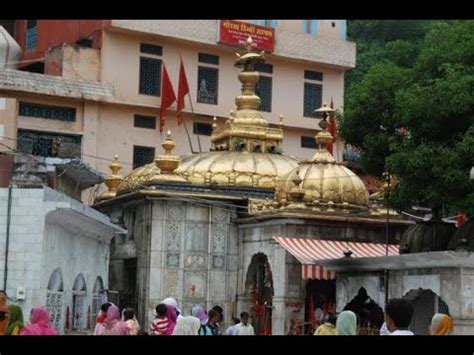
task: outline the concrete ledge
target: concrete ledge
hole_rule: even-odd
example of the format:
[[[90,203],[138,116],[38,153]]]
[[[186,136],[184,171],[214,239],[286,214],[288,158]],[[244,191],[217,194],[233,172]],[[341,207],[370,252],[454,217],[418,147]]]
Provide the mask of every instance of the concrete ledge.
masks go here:
[[[367,271],[394,270],[425,268],[474,268],[474,253],[465,251],[442,251],[438,252],[432,252],[407,254],[396,256],[365,258],[346,258],[318,261],[317,263],[326,267],[331,270],[338,272],[354,272]]]

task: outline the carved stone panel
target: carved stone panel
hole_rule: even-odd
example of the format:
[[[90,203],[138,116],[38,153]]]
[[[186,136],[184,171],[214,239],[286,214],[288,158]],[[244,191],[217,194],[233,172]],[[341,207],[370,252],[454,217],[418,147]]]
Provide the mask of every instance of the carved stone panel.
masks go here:
[[[213,234],[212,251],[215,252],[225,252],[226,238],[227,237],[228,225],[223,223],[218,223],[213,226]]]
[[[202,269],[206,268],[206,257],[207,255],[203,253],[198,253],[200,254],[189,254],[185,256],[185,268],[188,269]]]
[[[184,276],[184,296],[189,299],[205,298],[206,292],[207,276],[206,271],[202,270],[200,271],[185,271]]]
[[[178,285],[179,281],[179,271],[177,270],[166,270],[164,273],[164,280],[163,285],[164,283],[163,292],[163,296],[168,297],[180,298]]]
[[[225,264],[225,255],[223,254],[212,254],[212,268],[215,269],[219,269],[224,270],[226,265]]]
[[[211,273],[211,277],[210,284],[211,284],[210,293],[211,297],[216,300],[225,300],[225,293],[226,287],[225,272],[212,271]]]
[[[175,221],[167,221],[167,226],[166,230],[167,236],[167,249],[170,250],[180,250],[180,246],[181,222]]]
[[[208,246],[208,233],[209,223],[201,223],[191,222],[187,221],[186,224],[186,230],[185,251],[198,251],[207,252]]]
[[[178,252],[168,252],[167,254],[166,263],[168,267],[179,267],[180,261],[180,253]]]
[[[168,219],[171,220],[182,220],[183,218],[183,207],[181,206],[173,205],[169,205],[168,208]]]
[[[213,222],[216,223],[228,223],[229,219],[229,212],[221,208],[214,208],[212,212]]]

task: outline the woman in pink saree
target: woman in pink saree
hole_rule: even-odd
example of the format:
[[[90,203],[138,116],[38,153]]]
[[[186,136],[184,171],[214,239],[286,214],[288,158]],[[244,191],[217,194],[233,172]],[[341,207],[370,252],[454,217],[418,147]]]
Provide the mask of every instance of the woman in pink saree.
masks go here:
[[[32,309],[30,319],[30,324],[22,328],[20,332],[20,336],[26,335],[26,336],[30,335],[37,336],[46,336],[57,335],[56,330],[50,327],[50,315],[48,309],[44,307],[37,307]]]
[[[115,305],[113,305],[108,308],[106,315],[106,320],[98,327],[97,335],[101,336],[110,335],[127,335],[127,331],[128,329],[126,324],[121,318],[119,308]]]

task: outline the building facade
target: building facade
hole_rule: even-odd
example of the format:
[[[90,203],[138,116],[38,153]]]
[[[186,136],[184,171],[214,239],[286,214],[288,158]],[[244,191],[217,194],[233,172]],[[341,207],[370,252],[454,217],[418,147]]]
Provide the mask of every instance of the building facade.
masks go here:
[[[36,20],[18,20],[13,24],[6,24],[23,50],[19,70],[0,69],[0,124],[3,134],[0,142],[28,153],[40,141],[50,145],[54,138],[75,149],[68,149],[68,155],[79,155],[101,173],[106,173],[114,153],[119,155],[124,174],[139,166],[152,161],[163,139],[158,129],[157,117],[161,101],[161,70],[165,64],[176,92],[180,60],[182,56],[189,86],[192,104],[186,99],[183,117],[186,125],[177,126],[176,103],[171,106],[166,121],[166,129],[171,129],[178,143],[177,154],[208,151],[211,145],[210,137],[213,117],[220,123],[225,121],[239,91],[232,65],[235,48],[219,42],[219,20]],[[324,102],[328,103],[332,100],[336,107],[343,109],[344,72],[355,66],[355,45],[345,39],[345,20],[242,20],[247,23],[274,29],[274,50],[266,55],[266,64],[258,69],[261,73],[257,90],[262,102],[260,109],[263,117],[273,126],[278,128],[282,114],[285,139],[282,148],[287,155],[309,159],[316,144],[313,138],[317,121],[312,112]],[[342,161],[343,147],[339,140],[334,146],[334,155],[338,161]],[[52,154],[47,147],[40,154]]]

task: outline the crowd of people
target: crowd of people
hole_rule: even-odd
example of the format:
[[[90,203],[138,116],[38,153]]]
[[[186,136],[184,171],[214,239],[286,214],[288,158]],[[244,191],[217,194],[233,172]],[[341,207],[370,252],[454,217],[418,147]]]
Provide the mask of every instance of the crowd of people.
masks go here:
[[[409,301],[402,299],[392,299],[387,304],[385,310],[385,321],[382,325],[379,332],[380,335],[391,335],[395,336],[410,335],[415,335],[409,328],[413,314],[413,308]],[[358,335],[358,316],[353,311],[345,310],[337,316],[331,314],[327,316],[323,323],[315,330],[314,335]],[[453,319],[448,315],[440,313],[436,313],[432,318],[428,331],[428,335],[450,335],[453,331]]]
[[[98,336],[109,335],[156,335],[160,336],[177,335],[199,335],[203,336],[234,335],[256,335],[250,322],[248,312],[241,312],[240,318],[232,318],[232,324],[224,331],[220,329],[223,321],[223,309],[217,305],[207,312],[204,308],[197,306],[192,308],[191,315],[186,316],[182,314],[175,299],[167,298],[155,308],[155,318],[147,331],[141,328],[136,318],[134,309],[128,307],[124,309],[121,314],[118,306],[110,302],[104,303],[100,308],[93,334]],[[31,310],[29,324],[25,324],[21,307],[14,305],[5,306],[5,302],[1,302],[4,293],[0,292],[0,335],[57,335],[56,329],[52,328],[49,310],[44,307],[36,307]],[[385,321],[379,331],[379,335],[415,335],[409,328],[413,314],[413,308],[409,301],[402,299],[392,299],[386,304],[384,317]],[[315,330],[314,335],[357,335],[360,324],[358,315],[350,310],[344,310],[337,317],[332,314],[327,314],[321,325]],[[450,335],[453,331],[453,319],[447,314],[436,313],[432,318],[428,331],[429,335]]]
[[[241,319],[233,318],[232,325],[228,327],[225,331],[221,331],[221,324],[223,320],[223,309],[219,306],[215,306],[207,312],[204,308],[197,306],[192,308],[191,315],[187,316],[183,315],[177,304],[176,300],[172,298],[167,298],[155,307],[155,317],[148,330],[142,330],[135,316],[135,311],[131,308],[125,308],[121,318],[118,306],[109,302],[102,305],[100,312],[97,318],[97,323],[94,331],[94,335],[147,335],[158,336],[181,335],[198,335],[207,336],[230,335],[254,335],[254,328],[248,323],[250,315],[246,312],[241,312]]]

